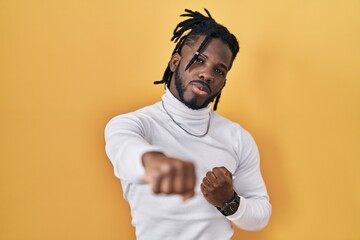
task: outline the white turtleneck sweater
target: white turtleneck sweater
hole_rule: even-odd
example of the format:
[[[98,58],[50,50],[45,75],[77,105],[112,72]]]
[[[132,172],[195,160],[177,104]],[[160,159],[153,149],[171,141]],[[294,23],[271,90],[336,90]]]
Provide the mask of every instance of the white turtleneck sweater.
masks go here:
[[[125,199],[129,202],[131,209],[132,223],[136,230],[137,240],[219,240],[230,239],[233,233],[230,222],[245,230],[259,230],[267,225],[271,212],[271,207],[265,186],[260,171],[259,156],[256,144],[250,134],[239,125],[226,119],[210,110],[210,106],[199,110],[191,110],[173,96],[168,88],[162,98],[164,106],[159,102],[131,113],[120,115],[110,120],[105,129],[106,152],[114,167],[115,174],[121,181]],[[142,163],[142,154],[152,151],[162,152],[168,156],[194,162],[197,178],[195,196],[185,201],[178,195],[153,194],[149,185],[144,183],[145,172]],[[222,165],[234,174],[234,189],[240,197],[240,205],[236,213],[227,217],[223,216],[217,209],[206,201],[200,189],[200,185],[207,172]],[[190,135],[173,122],[165,110],[172,116],[175,121],[188,131],[196,135],[200,135],[206,132],[210,116],[210,126],[208,134],[203,137],[195,137]]]

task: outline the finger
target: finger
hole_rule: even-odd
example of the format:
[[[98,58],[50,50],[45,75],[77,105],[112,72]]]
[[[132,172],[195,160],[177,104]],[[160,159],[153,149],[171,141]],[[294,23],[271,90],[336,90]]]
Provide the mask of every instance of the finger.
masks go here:
[[[194,163],[188,162],[185,165],[185,170],[184,174],[185,178],[185,187],[184,191],[194,193],[195,183],[196,185],[196,179],[195,168],[193,164]]]
[[[174,174],[167,174],[163,176],[160,185],[161,186],[160,189],[161,193],[169,194],[174,193],[174,189],[173,185],[174,181]]]
[[[158,193],[160,193],[161,182],[162,178],[160,171],[155,171],[151,173],[150,178],[150,183],[152,187],[152,191],[157,194]]]
[[[201,192],[204,193],[202,194],[206,196],[208,192],[207,186],[206,186],[203,182],[200,186]]]
[[[201,190],[204,196],[207,196],[214,191],[214,187],[210,184],[204,183],[202,183],[200,187],[201,187]]]
[[[211,184],[213,184],[217,182],[217,178],[215,174],[214,175],[213,171],[209,171],[208,173],[207,171],[206,178]]]
[[[232,179],[232,172],[230,172],[227,168],[223,167],[221,167],[221,169],[226,177],[228,178],[226,179]]]
[[[162,180],[161,178],[160,187],[160,192],[163,193],[168,194],[173,193],[173,185],[175,177],[175,171],[173,166],[171,165],[163,165],[161,168]]]
[[[182,163],[178,162],[180,163],[176,165],[175,175],[174,182],[174,192],[177,193],[181,194],[185,192],[186,190],[186,182],[185,184],[186,178],[186,172],[187,170],[185,165],[181,162]]]
[[[215,167],[214,169],[213,167],[213,172],[219,180],[223,181],[227,181],[232,180],[232,173],[229,171],[224,167]]]
[[[206,178],[203,178],[202,184],[207,188],[213,188],[213,186],[211,182],[205,177]]]

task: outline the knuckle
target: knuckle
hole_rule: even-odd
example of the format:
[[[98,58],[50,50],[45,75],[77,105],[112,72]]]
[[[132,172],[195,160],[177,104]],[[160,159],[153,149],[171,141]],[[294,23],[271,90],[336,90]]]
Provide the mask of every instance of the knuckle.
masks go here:
[[[174,171],[180,172],[184,172],[188,171],[188,168],[186,163],[182,161],[176,161],[173,166],[174,167]]]
[[[184,164],[184,162],[178,160],[173,162],[173,166],[177,168],[181,168]]]
[[[161,174],[159,173],[155,173],[151,175],[151,178],[153,182],[158,182],[160,180],[161,176]]]
[[[176,171],[176,167],[172,164],[168,164],[163,170],[163,174],[167,175],[168,176],[174,174]]]

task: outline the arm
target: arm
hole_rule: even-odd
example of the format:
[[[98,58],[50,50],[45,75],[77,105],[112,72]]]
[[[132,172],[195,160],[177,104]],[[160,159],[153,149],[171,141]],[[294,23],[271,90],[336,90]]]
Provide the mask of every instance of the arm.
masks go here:
[[[235,179],[231,178],[231,173],[224,167],[215,168],[206,175],[201,186],[204,196],[209,203],[220,208],[224,206],[224,203],[232,199],[234,191],[240,196],[240,204],[237,210],[233,215],[227,216],[227,218],[240,228],[247,230],[260,230],[267,225],[271,214],[271,207],[264,182],[261,175],[260,170],[259,154],[255,142],[248,132],[244,132],[242,136],[242,142],[240,158],[240,164],[234,175]]]
[[[153,151],[162,152],[161,148],[153,146],[146,141],[143,123],[135,116],[129,114],[125,114],[116,117],[110,120],[105,129],[105,140],[106,144],[105,149],[108,157],[113,165],[115,176],[123,180],[138,184],[146,183],[144,181],[145,170],[142,161],[142,156],[144,153]]]
[[[107,154],[114,167],[115,175],[119,178],[136,184],[149,183],[152,187],[153,193],[176,194],[181,194],[184,200],[193,196],[196,179],[195,175],[195,171],[193,163],[169,157],[162,153],[162,149],[152,145],[146,141],[145,133],[146,129],[150,129],[150,126],[144,126],[145,122],[141,121],[137,117],[128,115],[122,115],[111,120],[106,127],[105,131],[106,149]]]

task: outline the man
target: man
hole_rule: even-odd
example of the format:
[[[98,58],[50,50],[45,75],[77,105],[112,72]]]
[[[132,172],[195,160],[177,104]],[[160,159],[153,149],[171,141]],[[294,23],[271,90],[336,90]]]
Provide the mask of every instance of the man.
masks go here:
[[[125,199],[130,203],[132,218],[138,239],[175,240],[187,239],[202,240],[219,240],[230,239],[233,233],[230,222],[245,230],[259,230],[267,225],[271,212],[271,207],[265,186],[260,172],[258,151],[252,136],[237,124],[222,117],[210,109],[211,102],[215,101],[215,111],[228,73],[239,49],[237,39],[225,27],[217,23],[205,8],[207,16],[188,10],[181,16],[190,17],[176,27],[172,40],[177,43],[162,80],[154,83],[166,83],[166,92],[160,102],[131,113],[123,114],[112,119],[105,129],[106,151],[114,167],[115,174],[121,181]]]

